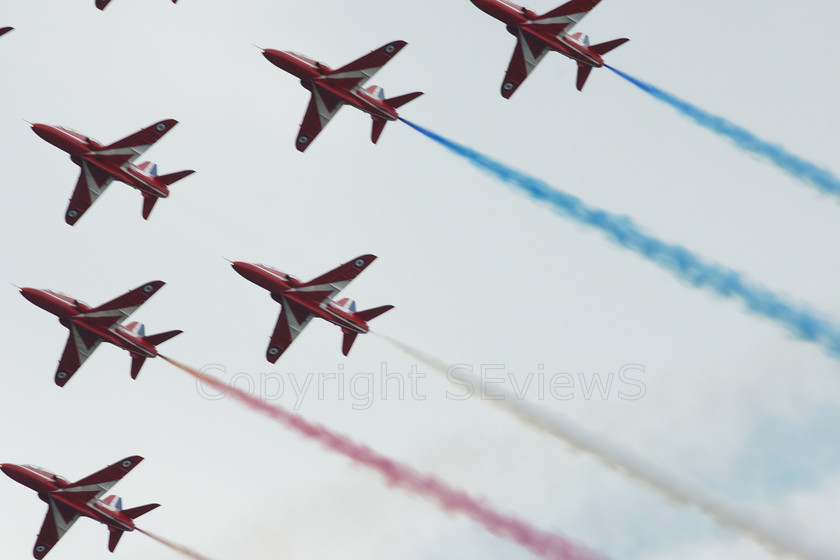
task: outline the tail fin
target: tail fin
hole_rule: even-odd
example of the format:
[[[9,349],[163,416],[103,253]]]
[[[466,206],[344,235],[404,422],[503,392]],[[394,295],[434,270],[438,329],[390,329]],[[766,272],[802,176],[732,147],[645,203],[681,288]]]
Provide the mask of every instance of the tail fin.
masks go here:
[[[120,539],[124,533],[124,531],[113,527],[108,526],[109,534],[108,548],[110,552],[114,552]]]
[[[367,310],[359,311],[356,313],[358,317],[367,322],[394,308],[394,306],[392,305],[379,306],[381,307],[372,308]]]
[[[136,354],[132,354],[131,375],[131,379],[136,379],[147,357],[140,355]]]
[[[138,169],[146,171],[151,175],[157,177],[158,175],[158,169],[157,164],[153,163],[149,161],[145,161],[137,165]]]
[[[165,175],[158,176],[158,180],[164,184],[168,186],[194,173],[194,170],[185,170],[183,171],[177,172]]]
[[[342,347],[342,352],[344,356],[347,356],[358,334],[357,332],[344,330],[344,335]]]
[[[148,219],[151,212],[157,201],[159,197],[150,195],[144,195],[143,200],[143,204],[142,215],[144,219]]]
[[[611,51],[625,43],[630,40],[626,38],[621,38],[591,46],[590,48],[598,54],[603,55]]]
[[[376,116],[372,116],[373,122],[372,134],[371,138],[373,143],[377,143],[377,142],[387,123],[388,122],[384,119]]]
[[[583,88],[593,68],[593,67],[582,63],[578,63],[577,86],[578,91],[582,91]]]
[[[153,502],[152,504],[149,504],[128,509],[123,511],[122,513],[129,518],[133,520],[155,509],[161,505]]]
[[[145,340],[154,346],[156,346],[182,333],[182,330],[173,330],[145,337]]]
[[[393,108],[397,109],[420,96],[423,95],[423,92],[415,92],[403,95],[392,98],[386,100],[386,103]]]

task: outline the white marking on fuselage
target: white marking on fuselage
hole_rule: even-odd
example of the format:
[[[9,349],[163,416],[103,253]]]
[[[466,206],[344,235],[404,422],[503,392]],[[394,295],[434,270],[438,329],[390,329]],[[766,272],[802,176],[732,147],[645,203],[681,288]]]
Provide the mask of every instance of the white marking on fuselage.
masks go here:
[[[364,333],[365,331],[361,330],[359,326],[345,317],[337,314],[334,310],[337,308],[343,311],[344,309],[339,307],[331,300],[327,300],[326,304],[320,306],[320,308],[334,318],[336,323],[340,326],[348,328],[359,333]]]
[[[50,482],[55,482],[52,477],[55,476],[54,473],[44,474],[49,471],[41,471],[32,467],[28,465],[23,465],[20,467],[32,474]]]
[[[318,69],[317,64],[297,53],[291,52],[286,52],[286,54],[294,58],[312,68]]]

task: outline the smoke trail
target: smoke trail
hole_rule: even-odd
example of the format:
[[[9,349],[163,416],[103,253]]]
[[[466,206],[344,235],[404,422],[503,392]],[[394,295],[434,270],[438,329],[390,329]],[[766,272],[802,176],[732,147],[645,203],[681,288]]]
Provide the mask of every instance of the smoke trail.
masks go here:
[[[795,177],[815,186],[824,193],[840,195],[840,178],[836,177],[832,172],[791,153],[779,145],[770,143],[761,139],[742,127],[722,117],[709,113],[686,101],[608,65],[605,66],[613,72],[657,99],[669,105],[704,128],[730,139],[740,148],[764,158]]]
[[[191,550],[186,547],[163,538],[145,530],[136,527],[135,529],[139,532],[145,535],[171,549],[195,560],[209,560],[209,558]]]
[[[416,124],[401,118],[404,123],[498,179],[522,190],[536,201],[547,203],[557,212],[585,225],[598,229],[619,246],[636,252],[694,286],[711,290],[721,296],[739,300],[753,313],[773,320],[785,327],[797,338],[818,344],[836,357],[840,354],[840,330],[833,324],[806,308],[786,301],[778,295],[745,279],[741,274],[716,263],[705,261],[684,247],[666,243],[644,232],[627,217],[588,206],[579,198],[555,189],[545,182],[514,169],[472,149],[445,138]]]
[[[595,560],[601,557],[581,546],[559,536],[533,527],[524,521],[496,512],[484,503],[459,490],[455,490],[436,478],[422,474],[326,428],[308,421],[276,405],[267,403],[245,392],[165,356],[160,356],[166,361],[218,390],[238,399],[254,410],[261,412],[306,437],[318,441],[332,451],[342,454],[358,464],[368,467],[382,474],[390,485],[398,486],[413,493],[436,500],[445,510],[463,513],[480,523],[493,534],[516,542],[540,557],[553,560]]]
[[[759,518],[755,512],[743,510],[733,504],[706,491],[702,486],[656,467],[628,450],[612,444],[601,436],[587,430],[567,417],[547,412],[502,388],[483,384],[480,378],[462,369],[455,369],[441,360],[385,335],[377,333],[399,349],[444,375],[451,382],[467,383],[473,390],[473,396],[477,395],[504,409],[526,424],[563,441],[575,449],[586,453],[607,467],[646,484],[673,502],[693,505],[720,525],[751,538],[772,552],[790,555],[801,560],[831,560],[837,558],[835,553],[816,548],[812,544],[798,539],[788,531]]]

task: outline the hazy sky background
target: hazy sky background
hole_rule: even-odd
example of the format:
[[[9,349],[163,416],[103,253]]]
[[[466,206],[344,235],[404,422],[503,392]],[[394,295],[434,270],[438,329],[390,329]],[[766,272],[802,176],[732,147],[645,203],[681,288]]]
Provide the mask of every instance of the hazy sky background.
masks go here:
[[[338,328],[315,321],[274,367],[263,356],[279,308],[266,293],[237,275],[222,258],[266,263],[306,279],[367,251],[380,257],[345,293],[363,308],[392,303],[398,308],[372,322],[373,328],[454,363],[496,365],[521,380],[531,371],[606,379],[627,364],[643,366],[644,397],[622,400],[617,377],[605,400],[576,387],[571,400],[529,398],[790,527],[840,554],[836,522],[840,500],[840,364],[815,346],[794,340],[776,325],[744,313],[738,304],[699,292],[588,229],[572,224],[479,172],[400,123],[389,124],[377,146],[370,143],[370,117],[345,107],[303,155],[293,145],[309,96],[294,77],[269,64],[252,45],[298,51],[336,68],[396,38],[410,43],[374,80],[390,97],[421,89],[427,94],[401,109],[402,116],[536,175],[594,205],[631,216],[646,230],[748,274],[751,278],[839,320],[840,204],[734,148],[605,70],[595,70],[582,94],[574,90],[575,63],[550,54],[509,102],[498,93],[515,39],[467,0],[327,2],[116,0],[102,13],[89,1],[10,0],[0,13],[0,23],[17,29],[0,39],[0,149],[6,194],[2,212],[5,280],[18,285],[56,289],[95,305],[155,278],[168,282],[135,316],[153,333],[180,327],[186,333],[162,346],[163,352],[200,368],[214,363],[220,377],[286,380],[282,404],[295,406],[294,387],[314,375],[299,412],[547,529],[558,530],[613,558],[768,559],[765,551],[529,429],[485,402],[447,399],[448,383],[421,365],[420,399],[380,394],[379,371],[407,373],[415,362],[373,334],[359,338],[349,358],[341,356]],[[404,558],[442,560],[532,558],[526,550],[494,537],[464,517],[450,516],[233,402],[203,399],[192,379],[160,360],[148,361],[137,381],[130,380],[128,354],[104,344],[63,390],[52,382],[68,331],[9,286],[0,292],[3,312],[0,462],[36,463],[75,480],[127,455],[142,454],[147,461],[115,488],[128,507],[154,501],[164,506],[141,519],[143,526],[217,558]],[[597,42],[628,36],[632,41],[609,55],[608,62],[835,170],[840,135],[838,5],[816,0],[790,3],[761,0],[686,2],[606,0],[578,28]],[[170,116],[181,123],[146,154],[165,173],[196,169],[143,221],[140,194],[116,182],[72,229],[62,219],[79,172],[64,153],[38,138],[21,119],[67,126],[108,143]],[[46,509],[33,492],[0,479],[0,554],[28,559]],[[109,558],[105,528],[82,519],[49,556],[55,559]],[[127,560],[178,556],[139,534],[124,537],[115,557]],[[317,380],[342,370],[344,397],[331,379],[319,399]],[[559,2],[535,0],[528,7],[545,13]],[[365,406],[366,382],[376,378],[374,401]]]

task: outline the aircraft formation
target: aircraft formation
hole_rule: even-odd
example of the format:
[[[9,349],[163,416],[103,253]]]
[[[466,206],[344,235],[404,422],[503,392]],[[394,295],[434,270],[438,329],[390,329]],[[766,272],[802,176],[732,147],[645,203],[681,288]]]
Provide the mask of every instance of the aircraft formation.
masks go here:
[[[296,150],[304,153],[344,105],[349,105],[371,116],[371,142],[377,144],[388,122],[400,120],[399,109],[424,94],[418,91],[387,98],[382,87],[367,83],[408,44],[396,39],[336,69],[296,52],[259,48],[267,61],[295,77],[312,94],[295,140]],[[64,216],[67,225],[74,226],[113,181],[124,183],[141,192],[143,220],[148,220],[158,200],[170,196],[170,186],[195,172],[187,170],[160,175],[156,163],[136,161],[179,122],[166,118],[108,145],[63,126],[30,123],[33,133],[68,154],[80,172]],[[361,310],[349,298],[338,298],[341,291],[378,258],[364,253],[307,282],[267,265],[235,261],[230,263],[236,273],[265,290],[281,308],[264,357],[275,364],[314,317],[319,318],[342,329],[342,355],[347,356],[359,335],[370,332],[369,322],[395,307],[389,304]],[[131,378],[136,380],[146,360],[160,356],[158,346],[183,332],[175,329],[148,336],[143,324],[128,321],[132,314],[165,285],[157,279],[145,283],[101,305],[93,306],[57,291],[25,287],[18,290],[25,299],[56,316],[69,335],[54,376],[54,384],[64,387],[103,341],[129,352]],[[504,0],[470,0],[479,9],[502,23],[517,42],[501,85],[501,96],[509,100],[549,52],[558,52],[577,64],[576,89],[582,91],[594,68],[605,67],[604,56],[629,40],[624,37],[592,45],[587,35],[573,30],[602,0],[572,0],[543,14]],[[160,506],[155,503],[124,510],[121,498],[106,493],[144,459],[133,455],[75,482],[34,465],[0,464],[3,473],[32,490],[49,506],[33,550],[33,557],[43,559],[81,516],[103,523],[109,530],[108,550],[113,553],[123,534],[137,529],[134,520]],[[97,9],[104,10],[112,0],[93,0]],[[0,37],[14,28],[2,27]]]
[[[179,123],[174,119],[164,119],[108,145],[64,126],[29,123],[33,133],[66,153],[81,170],[63,219],[72,227],[115,180],[139,190],[143,198],[142,217],[147,220],[158,200],[170,196],[170,185],[194,173],[192,169],[161,175],[155,163],[135,161]],[[387,123],[399,119],[398,109],[424,93],[414,92],[387,98],[382,87],[365,84],[408,44],[398,39],[336,69],[295,52],[260,48],[267,61],[296,77],[312,95],[295,142],[297,151],[304,152],[344,104],[368,114],[372,120],[371,142],[377,143]],[[338,326],[343,333],[342,354],[347,356],[358,335],[369,332],[368,322],[393,308],[390,304],[359,311],[354,301],[335,297],[378,257],[367,253],[307,282],[268,266],[237,261],[230,263],[238,274],[269,292],[281,308],[265,357],[275,364],[314,317]],[[49,289],[19,288],[22,297],[55,316],[70,333],[53,379],[56,385],[64,387],[103,341],[127,351],[131,357],[130,376],[136,380],[145,360],[159,356],[157,346],[183,332],[177,329],[147,336],[144,324],[125,321],[164,285],[164,281],[150,281],[94,308],[80,300]],[[136,529],[134,520],[160,506],[156,503],[123,510],[121,498],[106,493],[144,459],[140,456],[128,457],[74,483],[41,467],[0,463],[2,473],[36,492],[49,507],[32,553],[37,560],[45,557],[80,517],[88,517],[106,525],[109,531],[108,549],[113,553],[122,535]],[[604,66],[602,55],[623,43],[626,39],[590,46],[588,38],[568,33],[601,0],[573,0],[542,16],[503,0],[471,0],[478,8],[505,23],[509,32],[517,37],[517,45],[502,87],[502,96],[509,99],[548,51],[554,50],[576,61],[579,67],[578,89],[582,89],[591,69]],[[104,10],[112,0],[94,0],[97,9]],[[14,29],[2,27],[0,37]]]

